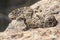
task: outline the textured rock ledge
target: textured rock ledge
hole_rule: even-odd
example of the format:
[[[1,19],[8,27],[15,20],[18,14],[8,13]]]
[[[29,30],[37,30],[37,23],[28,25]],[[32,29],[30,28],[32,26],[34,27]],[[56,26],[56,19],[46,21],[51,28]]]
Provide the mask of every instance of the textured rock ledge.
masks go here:
[[[38,2],[37,4],[39,4],[39,5],[35,5],[34,4],[32,6],[29,6],[33,8],[29,9],[29,7],[28,7],[28,9],[25,9],[25,10],[19,10],[19,8],[18,9],[14,10],[11,12],[13,15],[12,16],[10,15],[11,18],[13,18],[12,21],[4,32],[0,33],[0,40],[60,40],[60,5],[59,4],[60,4],[60,0],[43,0]],[[24,20],[22,18],[25,18],[25,19],[29,20],[30,18],[33,19],[31,18],[31,14],[30,13],[32,13],[32,11],[35,12],[33,13],[33,18],[35,18],[35,20],[37,20],[39,18],[36,16],[36,13],[39,16],[43,17],[43,15],[45,15],[45,17],[43,19],[45,19],[45,17],[52,17],[50,15],[53,15],[55,18],[54,19],[56,18],[56,20],[58,21],[58,24],[55,26],[54,27],[49,27],[49,28],[35,28],[35,29],[31,28],[29,30],[25,31],[21,30],[24,29],[26,27],[27,27],[26,24],[24,24]],[[26,17],[25,13],[30,15],[27,15],[27,17]],[[24,15],[20,11],[23,11]],[[35,25],[31,26],[32,27]],[[36,6],[35,8],[34,6]],[[38,25],[36,26],[37,27]],[[41,26],[38,26],[41,27]],[[14,15],[14,14],[16,14]],[[47,15],[47,14],[49,14]],[[38,22],[39,23],[39,21]],[[34,8],[33,7],[34,7]],[[41,7],[41,8],[40,8]],[[23,8],[22,9],[23,9]],[[29,10],[28,9],[29,9]],[[31,9],[32,9],[32,10]],[[31,11],[30,11],[31,10]],[[21,14],[22,14],[22,15]],[[23,16],[22,16],[23,15]],[[30,21],[31,22],[31,21]],[[36,21],[35,21],[36,22]],[[27,23],[28,24],[28,23]]]
[[[27,31],[22,31],[16,32],[12,30],[13,31],[11,31],[0,33],[0,40],[60,40],[60,29],[59,28],[55,28],[51,27],[52,28],[43,28],[45,29],[41,28],[35,29],[31,29]],[[33,32],[33,30],[34,30],[34,31]]]

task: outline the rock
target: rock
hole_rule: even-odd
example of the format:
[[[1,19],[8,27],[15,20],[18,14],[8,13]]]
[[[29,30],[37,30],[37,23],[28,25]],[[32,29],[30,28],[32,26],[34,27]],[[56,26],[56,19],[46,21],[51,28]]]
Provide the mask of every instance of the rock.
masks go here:
[[[27,31],[15,32],[10,31],[6,32],[0,33],[0,40],[60,40],[60,28],[57,28],[53,27],[51,28],[47,28],[43,29],[45,28],[32,29]]]
[[[60,2],[60,0],[41,0],[39,1],[40,3],[39,3],[40,5],[37,6],[35,4],[36,8],[35,7],[32,9],[31,6],[28,7],[23,7],[21,8],[22,10],[21,11],[22,11],[22,13],[20,12],[20,8],[17,8],[16,10],[13,10],[8,16],[9,16],[9,18],[11,18],[12,19],[12,21],[7,28],[3,33],[0,33],[0,40],[60,40],[60,28],[56,26],[60,26],[60,16],[59,15],[60,15],[60,5],[59,5],[60,4],[59,2]],[[23,8],[25,8],[24,10]],[[34,7],[32,6],[32,7]],[[22,14],[23,13],[23,14]]]
[[[30,8],[35,9],[40,12],[43,13],[47,13],[54,14],[58,14],[60,11],[60,5],[59,7],[60,3],[60,0],[56,1],[58,0],[53,1],[55,0],[48,0],[50,1],[46,0],[42,0],[40,1],[39,1],[36,3],[30,6]],[[38,5],[37,6],[37,4],[38,4]],[[35,7],[34,8],[34,6],[35,6]]]
[[[10,23],[5,31],[11,31],[12,30],[18,32],[23,30],[26,26],[27,25],[25,25],[23,20],[18,21],[16,20],[12,20],[12,22]]]

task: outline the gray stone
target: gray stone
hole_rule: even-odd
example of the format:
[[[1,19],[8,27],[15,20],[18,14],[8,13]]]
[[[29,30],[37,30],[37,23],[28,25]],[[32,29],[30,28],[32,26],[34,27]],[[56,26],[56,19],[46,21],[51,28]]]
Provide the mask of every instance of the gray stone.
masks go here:
[[[23,20],[18,21],[16,20],[12,20],[12,22],[10,23],[5,31],[10,31],[10,30],[18,32],[23,30],[26,26],[27,25],[25,25]]]

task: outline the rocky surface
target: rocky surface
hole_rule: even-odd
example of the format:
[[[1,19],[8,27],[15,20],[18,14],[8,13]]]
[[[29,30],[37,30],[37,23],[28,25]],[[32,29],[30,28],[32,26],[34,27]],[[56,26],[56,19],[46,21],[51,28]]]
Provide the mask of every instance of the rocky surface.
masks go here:
[[[0,40],[60,40],[60,28],[55,28],[51,27],[53,28],[43,28],[33,29],[26,31],[22,31],[16,32],[12,30],[13,31],[9,31],[7,32],[8,31],[1,33],[0,34]],[[3,35],[3,36],[2,37],[2,35]]]
[[[60,7],[59,3],[60,5],[60,0],[41,0],[36,3],[32,5],[27,7],[25,6],[26,7],[21,7],[16,9],[9,13],[9,15],[8,15],[11,20],[12,20],[10,24],[9,22],[9,24],[5,31],[1,33],[0,34],[0,40],[60,40]],[[37,4],[38,4],[38,5],[37,6]]]
[[[22,29],[23,29],[27,26],[23,23],[25,22],[22,20],[21,21],[13,20],[9,25],[5,31],[11,31],[9,30],[17,32],[18,31],[22,31]]]

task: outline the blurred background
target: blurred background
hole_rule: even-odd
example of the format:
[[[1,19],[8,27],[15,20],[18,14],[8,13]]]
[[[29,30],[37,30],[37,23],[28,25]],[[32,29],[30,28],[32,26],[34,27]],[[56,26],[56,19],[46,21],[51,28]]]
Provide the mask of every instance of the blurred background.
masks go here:
[[[17,8],[20,7],[25,6],[29,6],[37,2],[38,1],[40,0],[0,0],[0,12],[1,12],[6,15],[7,15],[9,11],[13,11],[12,10]]]

